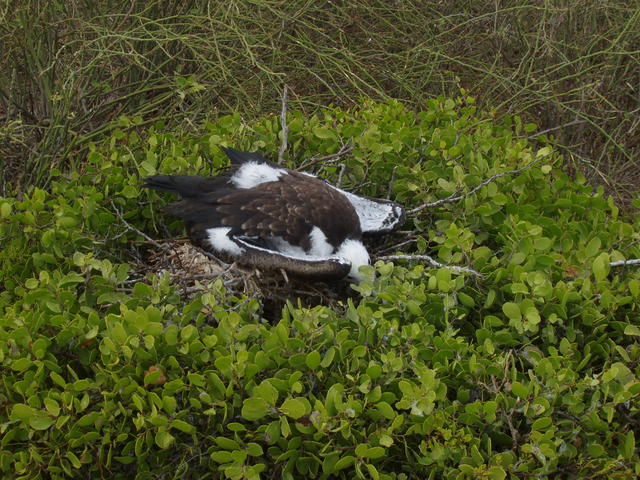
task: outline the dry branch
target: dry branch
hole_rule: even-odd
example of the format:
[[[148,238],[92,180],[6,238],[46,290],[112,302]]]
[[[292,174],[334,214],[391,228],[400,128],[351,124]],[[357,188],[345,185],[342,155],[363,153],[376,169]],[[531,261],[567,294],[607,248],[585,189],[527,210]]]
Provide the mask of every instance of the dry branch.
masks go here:
[[[132,231],[141,236],[148,242],[157,248],[163,250],[169,250],[171,247],[165,244],[161,244],[156,241],[140,230],[128,223],[124,218],[121,211],[117,208],[113,202],[111,202],[112,207],[117,216],[127,230]]]
[[[283,164],[284,160],[284,154],[287,148],[288,140],[287,108],[288,92],[288,88],[285,83],[283,90],[281,101],[281,120],[282,138],[281,143],[278,154],[278,164]]]
[[[421,254],[411,255],[399,254],[401,255],[390,255],[377,257],[376,260],[390,261],[397,260],[422,261],[427,263],[434,268],[445,268],[458,273],[467,273],[480,278],[484,278],[483,275],[476,271],[467,267],[449,265],[438,262],[430,256]]]
[[[326,164],[334,163],[340,160],[352,151],[353,145],[347,143],[342,145],[338,152],[320,157],[313,157],[309,159],[299,167],[294,170],[298,171],[307,169],[314,165],[318,163],[324,162]]]
[[[496,174],[476,186],[466,193],[458,196],[458,191],[446,198],[433,202],[424,204],[408,211],[407,214],[414,214],[419,212],[426,208],[434,208],[449,203],[454,203],[467,197],[473,194],[485,186],[499,178],[509,175],[515,175],[530,168],[530,167],[551,155],[555,151],[551,151],[533,160],[524,166],[517,169]]]
[[[640,259],[629,259],[631,260],[627,260],[610,262],[610,267],[631,266],[636,265],[640,265]]]

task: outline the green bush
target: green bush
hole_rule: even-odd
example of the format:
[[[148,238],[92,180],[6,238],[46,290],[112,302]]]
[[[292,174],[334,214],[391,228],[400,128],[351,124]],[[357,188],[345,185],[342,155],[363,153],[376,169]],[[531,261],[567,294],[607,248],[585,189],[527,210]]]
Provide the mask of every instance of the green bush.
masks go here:
[[[164,274],[140,274],[148,245],[125,222],[152,236],[163,222],[177,235],[181,224],[161,215],[159,206],[170,199],[140,189],[140,177],[158,172],[207,174],[226,163],[218,144],[275,155],[280,141],[278,118],[268,116],[248,125],[236,114],[203,126],[199,136],[164,131],[162,123],[142,131],[136,119],[123,118],[112,129],[109,142],[94,145],[80,171],[52,171],[51,190],[33,189],[19,198],[0,198],[0,371],[0,472],[6,478],[374,478],[635,478],[640,472],[636,435],[639,426],[640,276],[636,267],[612,267],[610,262],[640,257],[638,222],[620,216],[614,203],[579,177],[571,180],[559,167],[563,159],[546,146],[538,149],[526,137],[535,128],[514,117],[498,123],[476,112],[472,98],[430,100],[421,113],[410,112],[398,103],[365,104],[358,110],[329,109],[309,118],[290,111],[287,165],[302,166],[310,157],[335,153],[345,141],[353,145],[342,184],[368,196],[385,196],[393,173],[393,196],[410,209],[472,188],[492,176],[543,159],[517,174],[501,176],[462,200],[412,213],[405,228],[415,234],[403,253],[431,255],[441,263],[473,268],[482,278],[448,268],[431,268],[418,262],[377,262],[349,300],[329,306],[301,307],[294,295],[274,323],[265,320],[260,298],[228,290],[221,278],[188,296]],[[336,180],[342,167],[329,162],[315,164],[322,176]]]

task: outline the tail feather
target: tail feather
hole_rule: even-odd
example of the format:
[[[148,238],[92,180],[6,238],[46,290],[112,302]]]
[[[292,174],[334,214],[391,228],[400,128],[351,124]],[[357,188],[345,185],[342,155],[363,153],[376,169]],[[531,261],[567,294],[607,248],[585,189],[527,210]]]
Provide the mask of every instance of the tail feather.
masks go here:
[[[146,178],[142,186],[146,188],[178,194],[185,198],[193,198],[211,192],[220,187],[221,182],[226,180],[219,177],[217,182],[215,178],[209,179],[196,176],[168,175],[154,175]]]

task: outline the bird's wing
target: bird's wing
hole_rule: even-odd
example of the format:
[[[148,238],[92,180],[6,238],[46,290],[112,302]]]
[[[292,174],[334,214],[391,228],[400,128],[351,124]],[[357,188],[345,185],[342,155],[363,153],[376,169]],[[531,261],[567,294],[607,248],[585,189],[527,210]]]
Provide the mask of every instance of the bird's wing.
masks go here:
[[[332,188],[341,193],[348,200],[355,210],[360,222],[362,233],[368,235],[379,235],[392,232],[400,228],[404,223],[406,216],[406,212],[403,206],[398,203],[388,200],[370,198],[356,195],[346,191],[327,183]]]
[[[213,192],[224,190],[229,188],[228,182],[230,176],[228,172],[211,178],[206,178],[197,176],[177,175],[155,175],[146,178],[142,187],[178,194],[185,198],[193,198],[195,199],[208,196]]]
[[[261,247],[256,245],[242,237],[235,237],[234,240],[244,251],[243,255],[236,260],[247,265],[273,270],[282,269],[292,274],[307,278],[314,278],[318,280],[337,280],[345,277],[349,272],[351,268],[351,263],[341,258],[312,259],[308,259],[297,257],[292,257],[271,249]]]
[[[235,189],[226,187],[207,194],[189,198],[185,197],[180,201],[170,205],[166,209],[168,213],[198,225],[198,228],[231,227],[230,234],[265,239],[280,237],[292,245],[301,247],[307,252],[311,247],[309,235],[314,227],[318,227],[324,234],[331,245],[336,246],[347,238],[358,238],[360,234],[359,222],[353,207],[339,192],[328,187],[323,181],[297,174],[286,174],[278,181],[264,183],[250,189]]]
[[[198,194],[179,191],[175,188],[162,188],[163,190],[181,193],[184,198],[165,207],[166,212],[186,221],[191,225],[190,230],[224,227],[230,227],[230,236],[256,237],[266,239],[276,237],[281,237],[290,243],[299,245],[306,249],[310,246],[298,243],[300,239],[307,239],[313,227],[295,204],[301,201],[295,189],[290,191],[280,182],[269,182],[252,189],[235,189],[225,183],[210,191],[200,188]],[[161,183],[154,179],[153,183],[147,179],[147,185],[159,189],[156,185],[173,187],[177,183],[185,183],[180,179]]]

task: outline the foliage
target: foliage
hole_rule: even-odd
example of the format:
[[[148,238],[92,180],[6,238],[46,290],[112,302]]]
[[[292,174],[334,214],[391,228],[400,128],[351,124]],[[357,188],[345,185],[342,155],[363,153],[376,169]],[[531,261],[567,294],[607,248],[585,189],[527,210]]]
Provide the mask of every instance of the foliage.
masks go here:
[[[427,99],[440,94],[454,97],[462,86],[490,109],[533,119],[569,151],[566,160],[601,184],[602,171],[618,180],[609,188],[637,190],[638,126],[637,122],[640,30],[640,3],[621,0],[516,1],[470,2],[465,0],[434,2],[367,0],[312,2],[305,0],[229,0],[224,2],[113,0],[97,2],[74,0],[26,0],[0,3],[0,143],[0,194],[7,195],[9,185],[47,185],[51,166],[81,165],[90,143],[108,135],[107,125],[122,113],[151,124],[159,119],[181,125],[197,125],[218,114],[239,111],[250,117],[278,111],[283,84],[290,86],[296,108],[313,109],[318,105],[356,106],[362,96],[382,100],[397,98],[419,110]]]
[[[150,235],[166,221],[175,234],[182,227],[158,212],[163,198],[139,188],[139,177],[159,172],[207,174],[226,163],[218,144],[276,155],[280,125],[276,117],[264,117],[249,125],[235,114],[201,126],[197,135],[168,131],[161,122],[143,130],[136,118],[122,118],[111,128],[109,140],[93,145],[80,171],[53,170],[50,190],[33,188],[19,197],[0,198],[0,379],[0,473],[15,478],[332,478],[636,478],[640,471],[638,450],[640,375],[640,275],[634,268],[611,268],[610,261],[640,257],[638,222],[623,218],[601,188],[594,191],[580,174],[573,180],[556,167],[562,158],[555,153],[517,175],[502,176],[464,200],[412,215],[405,226],[416,234],[404,251],[430,254],[443,263],[466,265],[484,274],[482,279],[417,264],[376,263],[348,301],[334,307],[301,308],[295,295],[273,324],[263,319],[261,301],[229,293],[220,279],[209,283],[204,290],[188,297],[164,275],[135,276],[135,259],[148,247],[115,214]],[[289,112],[288,166],[307,164],[309,157],[335,153],[346,140],[354,145],[342,183],[370,196],[384,196],[393,171],[393,196],[411,209],[458,191],[467,191],[494,174],[515,169],[551,152],[522,137],[537,128],[512,116],[497,122],[476,112],[473,97],[431,99],[418,114],[397,103],[365,103],[355,110],[328,109],[308,118],[299,111]],[[336,180],[340,169],[334,162],[316,164],[323,176]]]

